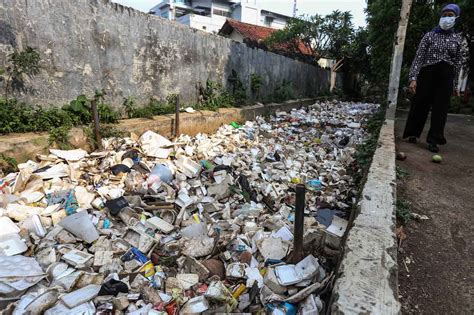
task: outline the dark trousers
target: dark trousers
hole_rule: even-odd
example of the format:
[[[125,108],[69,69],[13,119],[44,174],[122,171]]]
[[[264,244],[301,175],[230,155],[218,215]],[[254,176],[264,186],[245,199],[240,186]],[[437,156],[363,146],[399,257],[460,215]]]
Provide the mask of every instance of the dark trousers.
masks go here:
[[[435,144],[445,144],[444,130],[451,97],[453,90],[453,85],[454,71],[453,66],[445,62],[441,62],[434,65],[427,66],[422,68],[418,77],[416,93],[413,98],[405,128],[403,138],[411,137],[415,137],[419,138],[422,132],[430,110],[431,108],[431,122],[429,131],[427,137],[427,142]]]

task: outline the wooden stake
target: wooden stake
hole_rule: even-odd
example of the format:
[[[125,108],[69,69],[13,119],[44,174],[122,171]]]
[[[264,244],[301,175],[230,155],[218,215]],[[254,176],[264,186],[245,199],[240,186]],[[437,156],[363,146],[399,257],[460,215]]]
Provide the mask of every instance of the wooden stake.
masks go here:
[[[91,101],[91,105],[92,115],[94,126],[95,142],[96,140],[97,149],[101,149],[101,141],[100,130],[99,117],[97,105],[97,101],[98,100],[94,99],[92,100]]]
[[[176,96],[175,111],[175,128],[174,133],[175,137],[178,137],[179,135],[179,120],[180,108],[179,99],[179,95]]]

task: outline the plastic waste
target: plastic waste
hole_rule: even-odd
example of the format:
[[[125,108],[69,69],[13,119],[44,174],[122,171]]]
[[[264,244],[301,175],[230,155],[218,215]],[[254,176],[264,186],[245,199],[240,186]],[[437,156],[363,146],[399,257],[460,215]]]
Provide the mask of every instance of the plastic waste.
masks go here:
[[[109,295],[117,296],[120,293],[128,293],[129,291],[127,284],[121,281],[113,279],[111,279],[104,283],[103,283],[98,293],[98,296]]]
[[[160,180],[164,182],[170,184],[173,179],[173,175],[171,171],[167,166],[159,164],[156,164],[153,168],[149,176],[156,176],[160,178]]]
[[[87,242],[87,243],[91,243],[98,239],[99,237],[97,230],[88,215],[87,211],[81,211],[68,216],[61,220],[58,224],[73,234],[77,237]]]
[[[348,210],[358,203],[352,172],[355,148],[367,138],[366,119],[377,110],[378,105],[343,102],[323,102],[311,106],[241,123],[223,124],[215,134],[181,135],[172,141],[150,130],[140,136],[132,133],[128,137],[103,139],[103,150],[99,152],[67,151],[58,150],[21,164],[17,173],[1,175],[0,186],[0,295],[8,313],[19,314],[42,312],[46,314],[104,314],[253,313],[284,314],[322,314],[329,311],[318,295],[327,291],[334,272],[333,262],[338,258],[342,238],[347,228]],[[295,184],[307,185],[302,258],[290,264],[295,216]]]

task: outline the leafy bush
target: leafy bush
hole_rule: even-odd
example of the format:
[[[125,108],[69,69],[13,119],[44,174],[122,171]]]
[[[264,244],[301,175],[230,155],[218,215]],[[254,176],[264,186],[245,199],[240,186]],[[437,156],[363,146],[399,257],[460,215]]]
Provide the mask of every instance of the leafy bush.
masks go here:
[[[101,123],[103,123],[112,124],[117,123],[120,118],[120,114],[111,107],[111,106],[107,104],[102,103],[98,105],[98,109],[99,119]]]
[[[65,105],[62,109],[70,114],[74,125],[80,125],[87,124],[92,122],[91,103],[92,100],[88,99],[85,95],[79,95],[75,100],[71,101],[69,105]],[[112,109],[111,105],[100,103],[98,105],[99,121],[105,123],[117,123],[118,119],[120,118],[120,114]],[[96,100],[102,97],[96,95]]]
[[[235,106],[236,102],[234,96],[223,90],[222,84],[211,80],[207,80],[205,87],[200,86],[200,101],[198,105],[198,109],[203,109],[215,111],[219,108],[226,108]]]
[[[85,95],[79,95],[76,99],[71,101],[70,104],[63,106],[62,109],[66,112],[70,114],[74,125],[82,124],[86,124],[92,121],[92,117],[90,107],[90,103]]]
[[[241,106],[241,105],[245,104],[247,98],[247,94],[246,89],[236,71],[232,69],[232,72],[228,79],[228,80],[232,87],[232,95],[235,101],[235,105]]]
[[[69,141],[69,132],[71,128],[70,126],[60,126],[62,127],[52,128],[49,132],[49,136],[48,141],[50,146],[55,146],[61,149],[65,150],[72,149],[72,146]]]
[[[31,132],[48,131],[53,128],[68,127],[87,124],[93,120],[90,111],[90,105],[84,96],[80,96],[75,100],[71,101],[71,103],[60,108],[50,107],[52,108],[43,108],[36,105],[34,106],[19,102],[15,99],[8,99],[0,98],[0,134],[5,134],[15,132]],[[119,113],[113,110],[109,105],[102,103],[98,105],[99,118],[102,123],[116,123],[120,117]]]
[[[125,112],[128,118],[151,118],[156,115],[162,115],[167,114],[174,113],[175,109],[175,101],[177,96],[176,94],[172,94],[167,97],[166,103],[161,102],[154,99],[150,99],[149,103],[144,106],[138,107],[134,98],[132,97],[124,98],[123,107],[125,108]]]
[[[290,81],[284,79],[280,86],[277,87],[274,92],[274,101],[279,102],[281,102],[292,99],[294,96],[293,89]]]
[[[254,73],[252,74],[251,75],[251,90],[254,95],[258,95],[259,91],[263,84],[263,78],[259,75]]]

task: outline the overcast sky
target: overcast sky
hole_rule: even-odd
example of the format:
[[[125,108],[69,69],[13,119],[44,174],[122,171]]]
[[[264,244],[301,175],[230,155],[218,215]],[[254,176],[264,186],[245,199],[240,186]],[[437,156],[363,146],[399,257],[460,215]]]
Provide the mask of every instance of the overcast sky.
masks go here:
[[[335,10],[346,11],[350,11],[354,17],[354,24],[357,26],[365,26],[365,18],[364,9],[366,6],[366,0],[298,0],[298,15],[307,14],[311,15],[318,14],[325,15]],[[293,9],[293,0],[258,0],[259,4],[266,9],[276,12],[288,15],[292,15]],[[161,0],[111,0],[113,1],[146,12],[155,5],[161,2]]]

